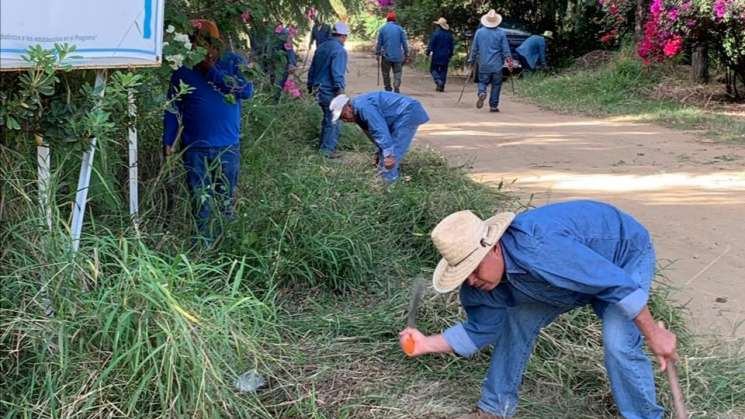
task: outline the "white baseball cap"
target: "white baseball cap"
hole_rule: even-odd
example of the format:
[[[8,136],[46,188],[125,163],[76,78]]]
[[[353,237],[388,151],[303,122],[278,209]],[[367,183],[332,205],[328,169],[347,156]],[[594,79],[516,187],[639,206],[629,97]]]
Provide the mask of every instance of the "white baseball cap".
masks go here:
[[[348,25],[342,22],[338,22],[334,24],[333,34],[335,34],[347,36],[349,35],[349,29]]]
[[[343,109],[350,99],[346,94],[341,94],[337,96],[330,102],[329,109],[332,113],[332,121],[335,122],[339,119]]]

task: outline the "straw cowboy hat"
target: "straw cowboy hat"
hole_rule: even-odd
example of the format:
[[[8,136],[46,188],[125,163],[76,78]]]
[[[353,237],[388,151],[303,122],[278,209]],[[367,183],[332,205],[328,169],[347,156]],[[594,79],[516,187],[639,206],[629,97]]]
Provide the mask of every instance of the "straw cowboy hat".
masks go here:
[[[501,24],[502,20],[502,16],[493,9],[491,9],[488,13],[482,16],[480,21],[482,26],[489,28],[496,28]]]
[[[471,211],[466,210],[454,213],[442,220],[434,229],[431,234],[433,243],[443,257],[436,267],[433,276],[433,288],[442,294],[453,290],[463,283],[467,278],[478,266],[487,254],[499,240],[516,215],[510,212],[502,212],[486,220],[482,220]]]
[[[551,31],[545,31],[542,36],[545,38],[552,39],[553,41],[553,32]]]
[[[443,16],[436,21],[433,22],[433,23],[438,25],[443,29],[445,30],[449,30],[450,29],[445,18]]]

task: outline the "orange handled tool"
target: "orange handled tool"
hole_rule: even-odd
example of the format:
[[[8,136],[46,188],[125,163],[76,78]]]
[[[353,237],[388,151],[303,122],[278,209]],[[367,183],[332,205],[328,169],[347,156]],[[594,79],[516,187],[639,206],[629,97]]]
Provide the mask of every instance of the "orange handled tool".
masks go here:
[[[416,328],[416,317],[418,306],[421,301],[424,289],[424,284],[422,280],[416,280],[415,282],[413,294],[411,299],[407,319],[407,327],[412,328]],[[415,352],[415,343],[411,336],[407,336],[404,340],[403,345],[403,351],[410,356]]]

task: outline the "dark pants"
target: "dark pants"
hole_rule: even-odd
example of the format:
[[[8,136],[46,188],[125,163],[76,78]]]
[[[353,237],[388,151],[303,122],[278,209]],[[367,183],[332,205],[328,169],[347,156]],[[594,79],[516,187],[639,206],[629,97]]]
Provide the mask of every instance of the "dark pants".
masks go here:
[[[220,230],[211,228],[212,207],[216,206],[225,218],[233,217],[235,193],[240,167],[240,144],[230,146],[222,147],[187,148],[183,155],[183,160],[186,171],[186,178],[192,198],[194,215],[196,220],[199,235],[210,242]]]
[[[430,67],[430,71],[432,75],[433,79],[437,86],[437,87],[444,88],[447,79],[448,67],[447,63],[443,64],[439,64],[431,63]]]
[[[397,91],[399,91],[402,80],[402,74],[403,62],[391,62],[384,58],[381,58],[381,69],[384,85],[386,91],[392,91],[390,73],[391,69],[393,70],[393,74],[394,78],[393,88]]]
[[[526,58],[521,55],[522,54],[517,54],[517,56],[522,68],[522,70],[527,71],[534,71],[535,69],[530,66]]]
[[[340,124],[338,120],[336,124],[332,121],[333,117],[333,113],[329,108],[330,103],[333,98],[332,96],[319,95],[318,99],[318,105],[322,108],[323,116],[320,135],[319,148],[322,153],[329,154],[335,151],[338,143],[340,132]]]
[[[499,100],[502,82],[502,74],[501,70],[496,72],[480,72],[478,78],[478,96],[486,95],[487,87],[491,84],[491,90],[489,98],[489,104],[491,109],[497,109],[499,106]]]

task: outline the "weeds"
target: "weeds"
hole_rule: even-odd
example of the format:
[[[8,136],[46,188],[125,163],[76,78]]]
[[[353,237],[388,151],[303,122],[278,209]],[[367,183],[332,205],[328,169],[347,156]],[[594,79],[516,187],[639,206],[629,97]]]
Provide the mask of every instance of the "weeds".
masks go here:
[[[520,95],[536,103],[561,112],[576,112],[594,115],[611,116],[618,120],[634,122],[653,122],[676,128],[700,131],[704,135],[724,141],[745,142],[745,123],[743,119],[720,112],[683,104],[677,101],[650,98],[648,92],[662,81],[662,72],[657,68],[644,66],[640,60],[631,56],[629,51],[621,54],[614,60],[599,69],[578,71],[555,75],[535,74],[526,76],[520,83]]]
[[[406,179],[385,190],[373,181],[372,148],[353,127],[343,129],[342,146],[346,157],[340,161],[327,161],[315,152],[321,110],[313,103],[298,100],[275,104],[262,95],[246,106],[241,176],[236,217],[227,223],[225,236],[211,249],[191,249],[191,217],[177,160],[173,168],[145,153],[140,167],[145,187],[140,235],[130,228],[124,210],[110,212],[110,207],[95,205],[99,196],[94,194],[80,254],[71,256],[65,229],[71,196],[58,181],[54,228],[49,232],[35,211],[33,162],[27,153],[0,149],[2,175],[0,277],[0,392],[3,417],[267,417],[362,418],[446,417],[474,406],[488,362],[488,352],[468,361],[447,355],[405,360],[397,344],[397,333],[403,325],[411,278],[430,274],[437,258],[428,236],[435,223],[454,210],[470,208],[482,216],[520,205],[499,191],[473,183],[457,168],[449,168],[441,157],[418,149],[408,154],[401,170]],[[599,322],[589,310],[566,315],[543,333],[525,379],[521,417],[612,417],[614,410],[603,368]],[[691,406],[705,418],[744,409],[743,354],[736,348],[711,349],[684,338],[682,375]],[[432,334],[462,318],[455,295],[427,294],[419,314],[421,329]],[[269,378],[269,386],[256,396],[237,393],[232,380],[254,367]],[[663,288],[658,288],[653,311],[679,331],[683,329],[679,310],[667,304]],[[65,170],[78,156],[57,151],[57,180],[70,176]],[[143,150],[158,150],[157,123],[143,131]],[[45,316],[42,289],[46,289],[56,315]],[[115,203],[124,195],[115,185],[102,191]],[[175,196],[171,206],[165,202],[168,195]]]

